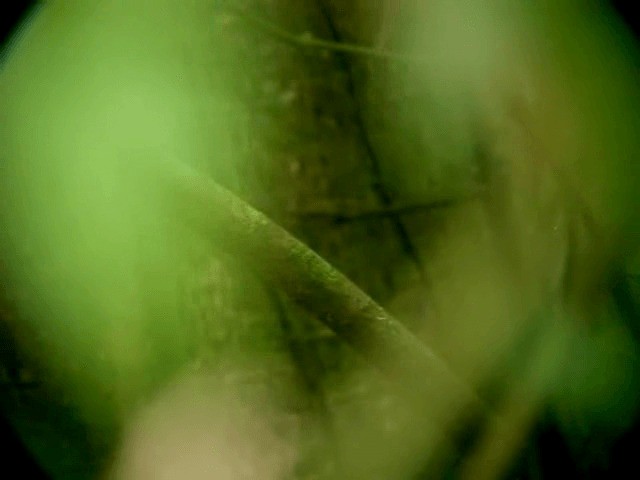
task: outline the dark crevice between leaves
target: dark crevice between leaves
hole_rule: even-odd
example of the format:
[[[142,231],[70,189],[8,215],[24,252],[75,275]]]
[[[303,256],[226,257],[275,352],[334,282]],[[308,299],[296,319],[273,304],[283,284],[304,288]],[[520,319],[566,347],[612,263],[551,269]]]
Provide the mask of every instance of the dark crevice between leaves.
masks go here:
[[[310,410],[312,416],[306,421],[311,421],[315,418],[319,418],[320,434],[322,438],[322,453],[318,455],[318,445],[312,445],[312,451],[297,466],[298,473],[302,474],[308,470],[314,473],[319,467],[317,461],[322,457],[322,462],[333,465],[339,460],[339,453],[334,440],[338,437],[333,427],[330,409],[327,403],[323,382],[327,367],[323,363],[316,342],[305,341],[308,330],[301,325],[299,319],[291,315],[286,300],[279,292],[265,284],[265,288],[274,305],[280,326],[300,384],[303,390],[304,405],[302,415],[306,416]],[[329,456],[329,460],[325,457]]]
[[[385,210],[393,208],[393,199],[384,184],[382,177],[380,162],[370,139],[368,130],[365,126],[358,94],[354,79],[352,66],[347,56],[342,52],[334,52],[340,68],[346,73],[346,88],[348,93],[355,105],[354,120],[359,137],[364,148],[369,165],[369,171],[372,178],[372,190]],[[388,218],[398,238],[403,251],[412,260],[421,278],[424,276],[424,266],[420,255],[399,215],[391,212]],[[342,43],[343,39],[334,22],[331,13],[323,0],[317,0],[317,4],[322,14],[325,18],[333,41],[337,43]]]

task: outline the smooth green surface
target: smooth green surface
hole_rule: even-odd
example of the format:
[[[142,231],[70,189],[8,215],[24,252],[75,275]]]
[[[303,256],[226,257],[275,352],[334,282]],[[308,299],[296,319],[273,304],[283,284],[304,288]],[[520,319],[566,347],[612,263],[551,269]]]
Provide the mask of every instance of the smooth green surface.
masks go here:
[[[153,157],[188,162],[199,168],[205,166],[228,182],[234,167],[229,163],[229,95],[216,75],[215,16],[208,1],[176,14],[157,2],[52,2],[44,5],[5,58],[0,79],[0,146],[2,154],[3,245],[24,323],[19,342],[40,370],[46,384],[53,386],[52,401],[68,406],[100,444],[117,427],[127,411],[190,358],[197,342],[188,321],[183,317],[178,276],[189,260],[189,242],[155,204],[150,179],[132,175],[130,165]],[[204,62],[207,67],[193,68],[191,58]]]

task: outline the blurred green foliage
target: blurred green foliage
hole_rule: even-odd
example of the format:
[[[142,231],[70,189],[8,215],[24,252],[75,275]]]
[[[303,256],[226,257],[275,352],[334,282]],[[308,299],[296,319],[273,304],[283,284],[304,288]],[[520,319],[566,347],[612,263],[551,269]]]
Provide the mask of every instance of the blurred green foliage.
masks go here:
[[[9,322],[19,345],[44,387],[7,409],[23,431],[41,421],[47,433],[32,433],[31,446],[59,478],[71,478],[72,466],[55,463],[64,455],[106,460],[128,419],[172,377],[189,366],[269,393],[274,409],[294,412],[308,434],[295,439],[313,462],[327,461],[325,478],[397,478],[420,472],[440,435],[338,339],[244,265],[184,229],[159,206],[156,182],[137,173],[134,163],[156,159],[185,164],[228,187],[290,229],[393,312],[475,387],[482,387],[500,367],[510,379],[498,389],[508,399],[497,406],[525,436],[540,408],[549,403],[569,439],[600,433],[614,436],[634,421],[639,386],[637,342],[606,290],[610,271],[623,271],[637,252],[640,218],[636,207],[640,114],[637,80],[638,48],[611,11],[593,2],[563,1],[518,5],[502,2],[399,2],[394,17],[387,18],[384,49],[407,54],[411,61],[333,51],[330,43],[371,41],[380,11],[367,0],[347,2],[235,2],[232,10],[212,1],[141,1],[129,2],[47,2],[11,46],[0,72],[1,245],[7,283],[17,315]],[[294,33],[284,42],[242,18],[243,7]],[[559,313],[535,337],[542,345],[523,360],[530,324],[549,309]],[[307,31],[327,40],[315,49],[298,32]],[[431,202],[459,197],[450,209],[431,209]],[[411,205],[410,214],[394,212],[396,205]],[[521,448],[516,438],[504,451]]]

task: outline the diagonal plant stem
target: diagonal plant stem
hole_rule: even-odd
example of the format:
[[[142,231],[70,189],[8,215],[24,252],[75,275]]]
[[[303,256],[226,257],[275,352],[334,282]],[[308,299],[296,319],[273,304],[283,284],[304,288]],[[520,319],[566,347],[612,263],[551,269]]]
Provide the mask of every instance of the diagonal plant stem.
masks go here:
[[[567,332],[557,316],[562,311],[557,311],[546,320],[545,319],[540,338],[534,339],[534,349],[524,369],[518,372],[518,378],[512,379],[510,388],[504,395],[496,409],[496,416],[489,420],[485,430],[463,463],[458,478],[473,480],[489,480],[502,477],[527,439],[558,381],[557,372],[561,371],[563,362],[566,362],[569,344]]]
[[[269,283],[286,294],[296,303],[312,313],[370,364],[382,372],[401,390],[422,405],[427,398],[429,407],[446,399],[446,405],[439,405],[450,414],[472,414],[485,412],[485,408],[473,390],[458,378],[439,357],[345,276],[300,241],[255,209],[215,182],[176,162],[144,162],[140,173],[148,185],[153,184],[163,210],[203,236],[217,248],[227,252],[249,266]]]

